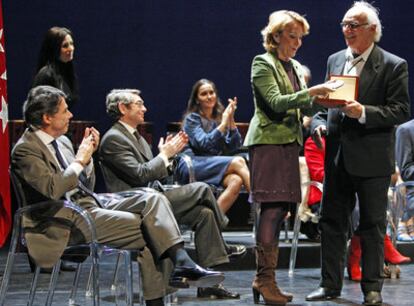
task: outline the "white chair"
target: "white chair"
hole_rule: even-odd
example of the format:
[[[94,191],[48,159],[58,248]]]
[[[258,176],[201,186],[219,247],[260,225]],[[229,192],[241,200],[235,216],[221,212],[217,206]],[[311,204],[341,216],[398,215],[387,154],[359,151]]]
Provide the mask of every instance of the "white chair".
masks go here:
[[[405,209],[407,209],[408,203],[408,195],[407,190],[414,189],[414,181],[406,181],[404,182],[400,180],[395,187],[390,187],[391,191],[389,196],[387,216],[388,222],[390,226],[390,234],[393,245],[396,247],[397,241],[398,229],[400,220]],[[389,265],[390,268],[391,278],[398,278],[398,269],[397,265],[393,265]]]
[[[302,198],[300,203],[297,203],[297,206],[294,224],[291,250],[289,264],[289,270],[288,274],[290,277],[294,275],[293,274],[296,263],[297,252],[300,229],[301,222],[312,222],[316,223],[319,221],[317,216],[311,212],[308,206],[308,199],[311,185],[317,188],[322,192],[323,191],[323,187],[322,183],[310,180],[309,170],[307,166],[305,158],[301,156],[299,159]]]

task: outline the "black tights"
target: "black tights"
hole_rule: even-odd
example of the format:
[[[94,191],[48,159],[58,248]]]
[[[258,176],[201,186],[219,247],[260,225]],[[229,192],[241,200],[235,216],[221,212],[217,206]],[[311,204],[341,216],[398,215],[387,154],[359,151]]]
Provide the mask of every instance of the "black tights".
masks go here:
[[[265,203],[261,204],[261,211],[260,215],[259,222],[256,234],[256,244],[268,245],[273,244],[278,245],[279,241],[279,237],[283,221],[286,216],[288,211],[289,203],[283,202],[275,202],[271,203]]]

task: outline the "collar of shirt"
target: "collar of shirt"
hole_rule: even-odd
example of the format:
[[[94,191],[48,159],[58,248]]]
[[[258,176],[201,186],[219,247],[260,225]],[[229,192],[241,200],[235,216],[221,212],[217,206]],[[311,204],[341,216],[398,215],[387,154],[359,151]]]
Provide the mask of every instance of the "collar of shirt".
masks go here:
[[[45,145],[49,147],[50,143],[54,140],[55,140],[55,138],[47,133],[40,129],[39,129],[34,132],[36,135]]]
[[[51,144],[51,142],[56,139],[50,135],[39,128],[38,130],[34,131],[36,135],[46,146],[52,154],[52,155],[59,166],[60,168],[60,165],[56,157],[56,153],[55,150]],[[72,168],[78,176],[83,171],[84,167],[77,163],[69,163],[67,159],[64,154],[61,154],[64,161],[68,164],[68,168]],[[89,176],[92,171],[92,167],[90,166],[94,163],[92,162],[86,167],[90,169],[87,170],[87,175],[89,178]],[[57,142],[58,146],[59,147],[60,147],[59,142]],[[60,152],[62,153],[62,151],[60,148]]]
[[[346,61],[343,74],[346,75],[351,75],[358,76],[360,75],[369,56],[374,46],[374,44],[370,44],[372,45],[360,55],[359,56],[355,58],[353,57],[351,49],[349,47],[346,51]]]
[[[37,130],[36,129],[35,133],[39,138],[46,146],[52,154],[60,168],[60,165],[56,157],[56,153],[54,148],[51,143],[51,142],[56,139],[50,135],[42,130],[41,129]],[[61,155],[65,162],[69,165],[68,161],[67,161],[65,156],[62,153]],[[59,142],[57,142],[58,148],[59,146]],[[59,150],[60,152],[62,151],[60,150]]]
[[[372,49],[374,49],[374,44],[372,43],[364,52],[357,57],[355,59],[353,55],[352,56],[352,52],[351,48],[346,49],[345,56],[347,62],[356,62],[360,60],[362,58],[365,63],[367,61],[369,56],[371,53]]]
[[[134,132],[138,130],[137,129],[132,127],[128,124],[120,120],[118,122],[124,126],[131,135],[134,135]]]
[[[352,50],[348,47],[346,51],[345,56],[347,61],[355,61],[360,60],[361,57],[365,63],[366,62],[370,54],[371,53],[374,46],[374,43],[372,43],[370,47],[369,47],[361,54],[356,58],[353,57]]]

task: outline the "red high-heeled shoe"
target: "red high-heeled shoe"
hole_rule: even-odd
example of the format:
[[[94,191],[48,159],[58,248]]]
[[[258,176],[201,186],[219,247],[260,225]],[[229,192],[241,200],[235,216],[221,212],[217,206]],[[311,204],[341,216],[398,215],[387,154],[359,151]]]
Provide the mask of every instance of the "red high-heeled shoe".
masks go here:
[[[396,265],[397,264],[402,264],[407,263],[411,261],[411,258],[409,257],[404,256],[400,253],[398,251],[394,246],[389,236],[385,234],[384,241],[384,260],[389,263]]]
[[[351,238],[350,248],[348,256],[347,269],[348,275],[350,280],[357,282],[360,282],[362,278],[362,274],[360,266],[361,253],[360,238],[359,236],[355,235]]]

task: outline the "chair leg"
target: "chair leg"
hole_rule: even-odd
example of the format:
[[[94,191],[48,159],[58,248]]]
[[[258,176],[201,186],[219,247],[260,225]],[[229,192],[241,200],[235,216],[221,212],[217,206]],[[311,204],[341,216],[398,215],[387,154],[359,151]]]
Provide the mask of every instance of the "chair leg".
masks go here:
[[[125,267],[126,287],[126,305],[129,306],[133,306],[133,293],[132,268],[131,255],[130,251],[125,251],[123,252],[124,256]]]
[[[252,203],[253,217],[253,223],[252,234],[252,238],[255,239],[256,237],[256,230],[257,232],[260,216],[260,212],[261,210],[260,203]]]
[[[112,281],[111,287],[111,291],[116,291],[117,286],[118,276],[119,269],[121,257],[121,253],[118,253],[117,258],[115,269]]]
[[[287,217],[284,221],[284,225],[285,237],[285,243],[289,243],[289,227],[290,223],[289,221],[290,215],[288,219]]]
[[[98,256],[98,252],[91,247],[91,257],[92,263],[88,279],[86,291],[85,295],[88,297],[92,297],[93,299],[93,304],[94,306],[99,305],[99,271]]]
[[[52,305],[53,297],[56,286],[57,281],[59,274],[61,264],[61,260],[58,260],[58,261],[53,268],[49,285],[49,288],[47,297],[45,305],[48,306]]]
[[[0,290],[0,306],[3,306],[8,288],[11,276],[11,274],[16,254],[17,256],[17,247],[20,235],[20,217],[17,213],[14,218],[13,230],[12,233],[9,251],[5,268],[4,273],[2,279]]]
[[[4,273],[2,279],[0,291],[0,306],[3,306],[4,304],[5,299],[11,276],[12,269],[14,262],[16,254],[15,251],[15,247],[14,250],[10,250],[9,254],[8,255],[7,261]]]
[[[87,297],[91,297],[93,294],[92,281],[93,283],[93,266],[92,264],[89,273],[87,285],[85,295]]]
[[[171,293],[164,297],[164,301],[166,306],[170,306],[178,303],[178,299],[177,294],[178,293],[175,292]]]
[[[298,245],[298,241],[301,221],[298,213],[296,213],[294,225],[292,243],[290,256],[289,265],[289,269],[288,273],[289,277],[292,277],[296,263],[297,249]],[[296,211],[298,212],[299,210],[300,202],[299,204],[298,202]]]
[[[95,306],[99,306],[100,301],[99,282],[99,260],[98,247],[95,245],[91,247],[92,269],[92,277],[93,297],[93,305]]]
[[[73,282],[71,293],[69,299],[69,305],[75,305],[75,300],[79,283],[80,275],[82,267],[82,266],[79,262],[76,267],[76,270]]]
[[[35,271],[33,275],[32,281],[31,283],[31,287],[29,293],[29,300],[27,304],[28,306],[32,306],[33,304],[34,299],[37,287],[38,278],[40,273],[40,267],[36,266]]]
[[[137,268],[137,277],[138,281],[139,295],[139,305],[144,306],[145,306],[145,301],[143,293],[142,282],[141,277],[140,266],[138,263]]]

